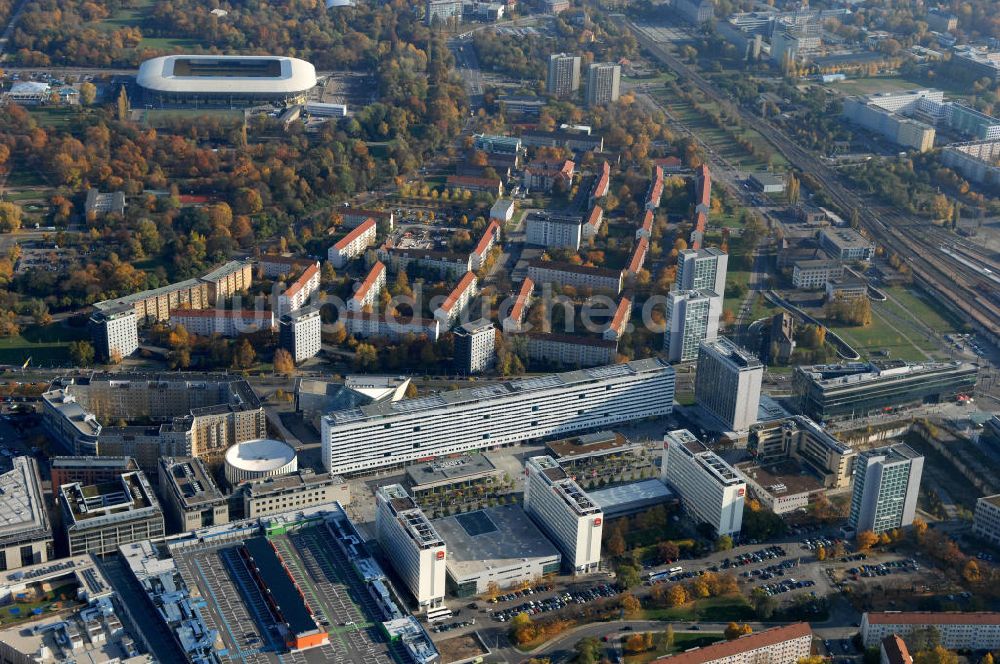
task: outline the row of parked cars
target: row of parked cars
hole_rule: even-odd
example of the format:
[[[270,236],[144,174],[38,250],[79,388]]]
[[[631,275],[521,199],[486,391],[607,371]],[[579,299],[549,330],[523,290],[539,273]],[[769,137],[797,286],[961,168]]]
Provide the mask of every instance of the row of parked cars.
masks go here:
[[[432,631],[436,633],[445,632],[467,626],[475,625],[475,618],[472,619],[445,624],[438,624],[432,627]]]
[[[879,576],[885,576],[897,572],[901,573],[912,567],[913,570],[918,570],[919,566],[914,559],[905,560],[889,561],[881,564],[863,565],[847,570],[850,574],[867,578]]]
[[[726,569],[757,563],[767,560],[772,560],[778,558],[785,557],[787,553],[784,548],[779,545],[775,545],[753,552],[749,552],[736,556],[734,559],[726,558],[722,561],[721,568]]]
[[[612,597],[618,594],[617,588],[610,584],[602,584],[588,590],[568,592],[543,600],[531,600],[520,605],[496,611],[491,615],[494,620],[500,622],[507,622],[520,613],[525,613],[529,615],[534,615],[560,609],[572,603],[585,604],[596,599],[604,597]]]
[[[795,589],[811,587],[815,586],[815,581],[811,580],[806,580],[796,581],[793,577],[776,583],[765,583],[759,587],[769,596],[785,593]]]
[[[544,584],[531,588],[531,587],[521,590],[513,591],[499,595],[489,600],[490,603],[499,603],[513,600],[533,595],[534,594],[553,590],[554,586],[550,584]],[[470,608],[475,608],[474,606],[470,605]]]
[[[838,540],[832,540],[824,538],[817,538],[813,539],[804,539],[801,544],[802,548],[811,551],[816,549],[822,546],[826,549],[831,549]]]
[[[781,563],[770,565],[766,567],[747,571],[742,574],[747,578],[758,577],[763,580],[768,580],[777,576],[785,576],[785,570],[795,567],[798,564],[790,559]]]

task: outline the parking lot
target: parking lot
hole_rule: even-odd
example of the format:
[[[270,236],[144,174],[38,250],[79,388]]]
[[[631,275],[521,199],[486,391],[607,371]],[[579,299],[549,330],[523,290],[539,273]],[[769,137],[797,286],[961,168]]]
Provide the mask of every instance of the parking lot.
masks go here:
[[[189,586],[206,599],[206,621],[210,627],[218,630],[229,660],[253,663],[276,662],[301,664],[327,662],[339,664],[387,664],[408,661],[402,652],[394,652],[375,621],[379,614],[374,602],[351,569],[349,563],[326,531],[319,528],[308,528],[290,534],[273,537],[272,541],[302,592],[316,619],[329,633],[330,643],[297,653],[287,653],[283,641],[265,602],[238,554],[238,544],[203,549],[175,556],[178,567]]]
[[[507,622],[520,613],[535,615],[560,609],[571,604],[584,604],[600,598],[608,598],[617,595],[619,591],[614,585],[604,583],[587,590],[568,591],[543,599],[530,599],[520,604],[493,611],[491,615],[494,621],[501,622]],[[497,598],[498,602],[509,602],[519,599],[531,597],[538,593],[543,593],[553,590],[553,586],[549,585],[504,594]]]

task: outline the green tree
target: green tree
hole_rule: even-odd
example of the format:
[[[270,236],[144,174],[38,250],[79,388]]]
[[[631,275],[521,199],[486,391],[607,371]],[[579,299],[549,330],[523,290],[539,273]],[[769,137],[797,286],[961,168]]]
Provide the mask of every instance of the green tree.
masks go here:
[[[95,347],[88,341],[82,340],[74,341],[69,344],[69,353],[72,360],[77,367],[87,367],[93,364],[95,357]]]
[[[117,99],[117,117],[119,121],[124,122],[128,119],[129,101],[126,90],[123,86]]]
[[[734,545],[732,537],[728,535],[723,535],[718,538],[715,545],[717,551],[727,551],[732,549]]]

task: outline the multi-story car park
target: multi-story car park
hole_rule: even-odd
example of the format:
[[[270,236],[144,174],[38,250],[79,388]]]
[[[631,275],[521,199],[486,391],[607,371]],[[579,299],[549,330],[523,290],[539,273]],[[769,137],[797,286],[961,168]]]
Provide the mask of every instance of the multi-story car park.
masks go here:
[[[441,606],[445,597],[447,548],[444,541],[434,528],[421,509],[398,483],[379,487],[376,491],[376,527],[377,537],[383,551],[415,598],[420,608],[429,609]]]
[[[746,487],[744,480],[736,470],[701,442],[689,430],[681,429],[669,432],[664,436],[661,478],[677,492],[687,512],[696,519],[712,526],[719,535],[737,535],[741,529]]]
[[[554,542],[563,554],[562,560],[565,568],[576,575],[596,571],[600,563],[601,537],[603,530],[603,514],[600,508],[553,458],[546,456],[536,456],[526,460],[525,469],[524,510]]]
[[[116,553],[120,545],[147,540],[159,540],[165,536],[164,516],[156,497],[144,474],[140,471],[122,474],[118,480],[98,485],[84,486],[78,483],[64,485],[58,489],[58,497],[70,555],[89,553],[103,555]]]
[[[974,389],[977,381],[977,365],[955,361],[949,362],[927,362],[910,364],[902,360],[869,361],[828,365],[798,366],[794,371],[792,381],[793,396],[799,412],[819,422],[841,419],[863,417],[889,409],[895,409],[930,402],[939,402]]]
[[[876,647],[882,639],[892,634],[897,634],[905,637],[914,631],[934,628],[940,639],[940,645],[951,650],[994,650],[1000,647],[1000,612],[922,612],[888,611],[886,612],[867,612],[863,614],[860,627],[861,637],[865,647]]]
[[[341,473],[373,472],[381,468],[404,465],[446,455],[521,443],[538,438],[605,428],[617,423],[667,415],[672,412],[675,378],[675,370],[660,359],[644,359],[621,364],[521,379],[389,403],[381,403],[335,412],[322,419],[323,463],[330,472]]]
[[[858,531],[872,531],[877,534],[911,525],[915,515],[924,459],[921,455],[907,445],[899,444],[860,452],[855,462],[854,482],[848,526]]]
[[[12,459],[13,469],[0,475],[0,494],[3,498],[0,502],[0,570],[10,570],[48,561],[53,555],[53,535],[46,506],[43,499],[42,484],[37,463],[32,457],[19,456]]]

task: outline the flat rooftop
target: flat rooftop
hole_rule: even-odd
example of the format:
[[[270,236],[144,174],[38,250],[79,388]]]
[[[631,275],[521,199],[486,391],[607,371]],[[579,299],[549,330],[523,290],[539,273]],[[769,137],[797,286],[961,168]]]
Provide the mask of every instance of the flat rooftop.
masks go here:
[[[804,493],[812,493],[824,490],[823,485],[797,462],[792,458],[779,463],[760,466],[749,464],[739,468],[744,475],[776,498]]]
[[[331,413],[328,417],[335,426],[402,415],[413,415],[451,406],[497,400],[507,397],[522,396],[527,399],[534,393],[552,389],[566,388],[575,385],[650,373],[673,372],[673,368],[667,363],[657,358],[651,358],[620,364],[608,365],[556,374],[535,376],[483,386],[450,391],[427,397],[371,404],[358,408]]]
[[[518,505],[506,505],[439,519],[432,522],[448,547],[447,566],[450,574],[456,579],[462,580],[474,578],[491,569],[503,569],[520,564],[525,559],[562,560],[559,552]]]
[[[161,458],[159,462],[164,469],[172,490],[184,506],[191,507],[218,502],[226,499],[199,458]],[[168,487],[161,487],[163,491]]]
[[[619,451],[635,448],[622,433],[610,431],[601,431],[593,433],[559,440],[546,443],[546,448],[554,458],[560,461],[565,461],[598,455],[610,454]]]
[[[260,576],[268,585],[268,591],[280,609],[282,616],[293,634],[298,635],[318,630],[315,619],[306,604],[302,594],[278,557],[272,544],[264,537],[255,537],[244,541],[243,546],[257,568]]]
[[[473,478],[498,472],[496,468],[485,455],[480,454],[418,464],[408,467],[406,471],[407,478],[412,487],[417,488],[424,485],[433,485],[456,482],[468,478]]]
[[[21,541],[52,536],[46,507],[43,501],[41,482],[36,461],[29,457],[20,456],[13,458],[13,469],[0,476],[0,544],[11,544]]]
[[[609,518],[621,513],[629,512],[642,506],[655,504],[668,501],[675,497],[674,493],[660,481],[655,478],[594,491],[588,492],[589,497],[600,507],[605,516]]]
[[[315,487],[336,484],[345,484],[342,477],[325,473],[315,473],[307,469],[303,469],[291,474],[268,477],[246,483],[246,490],[250,498],[258,498],[272,494],[279,494],[299,490],[307,490]]]
[[[149,508],[160,508],[142,470],[122,474],[117,480],[86,486],[79,483],[66,484],[59,488],[62,502],[69,510],[74,524],[86,524],[101,517],[111,517],[128,518]]]

